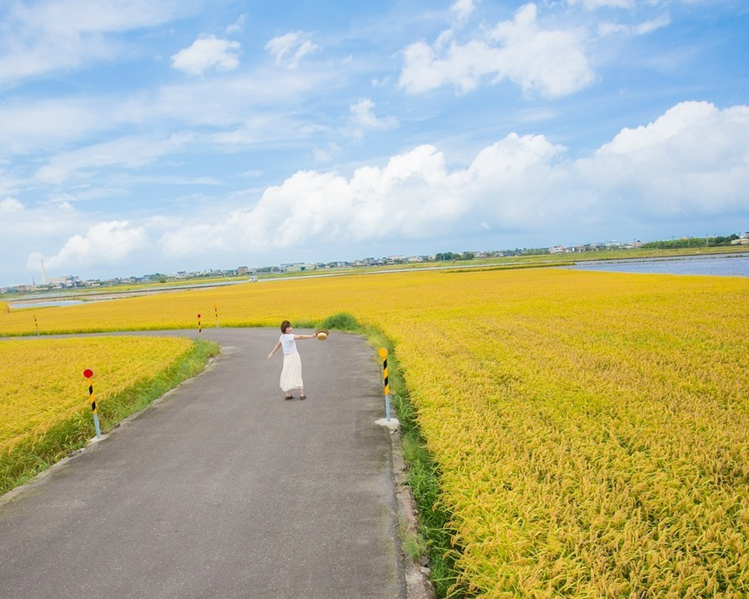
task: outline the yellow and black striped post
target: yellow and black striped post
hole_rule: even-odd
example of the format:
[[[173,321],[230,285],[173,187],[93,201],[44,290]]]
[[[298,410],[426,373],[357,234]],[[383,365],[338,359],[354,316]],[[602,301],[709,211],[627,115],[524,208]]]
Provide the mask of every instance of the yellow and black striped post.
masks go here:
[[[95,398],[93,389],[93,385],[91,379],[93,376],[93,372],[91,369],[87,369],[82,373],[87,380],[89,395],[93,414],[96,433],[97,439],[101,439],[101,433]]]
[[[38,323],[36,315],[34,315],[34,320],[35,324],[36,334],[38,336],[40,335],[39,330]]]
[[[214,304],[216,328],[219,328],[219,324],[218,313],[217,304]]]
[[[197,314],[198,329],[199,333],[202,333],[201,316],[200,312],[199,314]]]
[[[386,405],[386,419],[389,423],[390,419],[390,393],[389,382],[388,367],[387,360],[388,352],[386,348],[381,348],[378,353],[383,360],[383,389],[385,397]]]

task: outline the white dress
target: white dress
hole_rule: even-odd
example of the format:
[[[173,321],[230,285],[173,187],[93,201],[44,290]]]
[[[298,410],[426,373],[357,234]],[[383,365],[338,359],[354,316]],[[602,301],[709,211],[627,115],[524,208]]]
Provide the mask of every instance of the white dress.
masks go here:
[[[282,334],[279,340],[282,346],[284,357],[283,366],[280,378],[280,387],[285,392],[303,387],[301,358],[297,350],[293,334]]]

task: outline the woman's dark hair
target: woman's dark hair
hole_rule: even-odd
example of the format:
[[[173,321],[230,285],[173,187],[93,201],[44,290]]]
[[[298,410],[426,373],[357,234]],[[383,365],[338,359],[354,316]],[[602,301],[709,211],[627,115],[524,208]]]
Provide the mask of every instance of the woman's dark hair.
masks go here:
[[[291,326],[291,325],[290,321],[286,320],[284,320],[281,324],[281,329],[282,333],[286,334],[286,329]]]

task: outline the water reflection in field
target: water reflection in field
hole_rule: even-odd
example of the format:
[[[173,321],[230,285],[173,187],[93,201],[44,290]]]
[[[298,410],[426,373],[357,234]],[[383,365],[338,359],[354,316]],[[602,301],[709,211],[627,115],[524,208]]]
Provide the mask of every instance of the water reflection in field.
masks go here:
[[[699,256],[621,260],[581,262],[569,268],[577,270],[589,270],[619,272],[665,274],[693,275],[738,276],[749,277],[749,255],[716,255],[711,256]]]
[[[40,308],[43,307],[52,307],[73,305],[83,303],[83,300],[67,300],[59,299],[61,300],[37,301],[29,301],[11,302],[12,309]]]

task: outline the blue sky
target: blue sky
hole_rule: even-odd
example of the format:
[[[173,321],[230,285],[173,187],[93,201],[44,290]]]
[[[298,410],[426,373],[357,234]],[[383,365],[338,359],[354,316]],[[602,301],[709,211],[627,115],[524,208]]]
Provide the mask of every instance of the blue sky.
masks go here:
[[[394,255],[724,234],[749,230],[749,3],[742,0],[686,0],[390,1],[361,3],[297,0],[284,2],[221,0],[8,0],[0,8],[0,286],[39,281],[42,258],[49,277],[71,274],[87,278]]]

